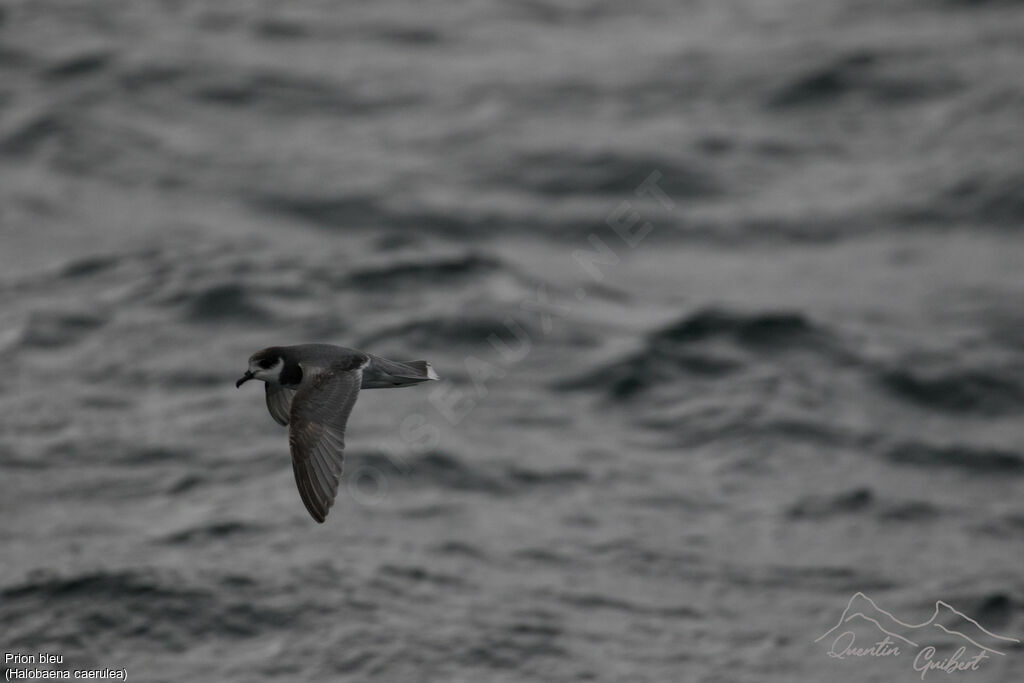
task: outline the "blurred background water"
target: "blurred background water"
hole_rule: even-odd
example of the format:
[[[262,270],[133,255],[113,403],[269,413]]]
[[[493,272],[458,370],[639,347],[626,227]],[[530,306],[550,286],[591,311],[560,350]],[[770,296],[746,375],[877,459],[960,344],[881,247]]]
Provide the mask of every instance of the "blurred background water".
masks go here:
[[[1007,0],[748,0],[319,2],[9,0],[0,5],[0,423],[0,643],[6,651],[62,653],[68,666],[126,668],[131,681],[895,681],[919,676],[903,661],[834,661],[815,642],[859,589],[908,621],[924,621],[941,598],[1001,634],[1024,634],[1024,422],[1023,240],[1024,4]],[[390,357],[431,359],[443,384],[362,394],[349,425],[346,483],[325,526],[309,520],[294,486],[284,432],[268,417],[260,391],[232,387],[249,354],[263,346],[310,341],[345,344]],[[970,680],[1020,681],[1024,662],[1019,645]]]

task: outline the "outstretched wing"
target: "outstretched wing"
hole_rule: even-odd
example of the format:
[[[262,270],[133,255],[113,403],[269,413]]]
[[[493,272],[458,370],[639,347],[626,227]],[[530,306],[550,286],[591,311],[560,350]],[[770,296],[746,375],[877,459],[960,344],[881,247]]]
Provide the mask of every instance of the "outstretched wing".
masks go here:
[[[320,524],[324,521],[334,501],[341,476],[346,423],[358,395],[361,383],[362,366],[352,368],[350,364],[328,368],[298,390],[293,398],[289,415],[289,440],[296,482],[303,501],[311,516]]]
[[[289,422],[289,417],[292,401],[297,390],[274,383],[265,382],[266,402],[269,411],[274,420],[279,424],[283,426],[287,426]]]

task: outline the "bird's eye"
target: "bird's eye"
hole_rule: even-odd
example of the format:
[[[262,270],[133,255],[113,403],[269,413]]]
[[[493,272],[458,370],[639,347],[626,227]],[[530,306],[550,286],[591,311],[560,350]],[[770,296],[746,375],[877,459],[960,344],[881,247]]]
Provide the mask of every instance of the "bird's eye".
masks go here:
[[[258,365],[263,369],[269,369],[273,367],[276,363],[275,359],[264,358],[258,361]]]

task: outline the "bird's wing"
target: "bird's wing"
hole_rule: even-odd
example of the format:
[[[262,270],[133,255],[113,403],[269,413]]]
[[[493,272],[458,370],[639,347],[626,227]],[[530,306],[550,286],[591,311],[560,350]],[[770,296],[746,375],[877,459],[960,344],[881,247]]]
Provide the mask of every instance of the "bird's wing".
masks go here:
[[[296,389],[282,386],[278,384],[274,384],[267,382],[265,386],[267,408],[275,421],[282,426],[287,426],[289,422],[289,417],[292,401],[297,391]]]
[[[362,367],[349,364],[338,364],[325,370],[296,392],[289,415],[289,440],[297,486],[307,510],[317,522],[322,523],[334,501],[341,476],[346,423],[358,395],[361,383]]]

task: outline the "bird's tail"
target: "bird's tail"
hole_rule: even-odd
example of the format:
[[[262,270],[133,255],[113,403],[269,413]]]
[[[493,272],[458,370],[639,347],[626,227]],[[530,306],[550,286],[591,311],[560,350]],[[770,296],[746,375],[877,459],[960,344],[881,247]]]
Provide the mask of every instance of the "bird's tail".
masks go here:
[[[371,361],[363,370],[363,375],[361,388],[365,389],[374,388],[385,388],[405,386],[432,380],[440,379],[429,362],[424,360],[404,361],[394,361],[371,355]]]

